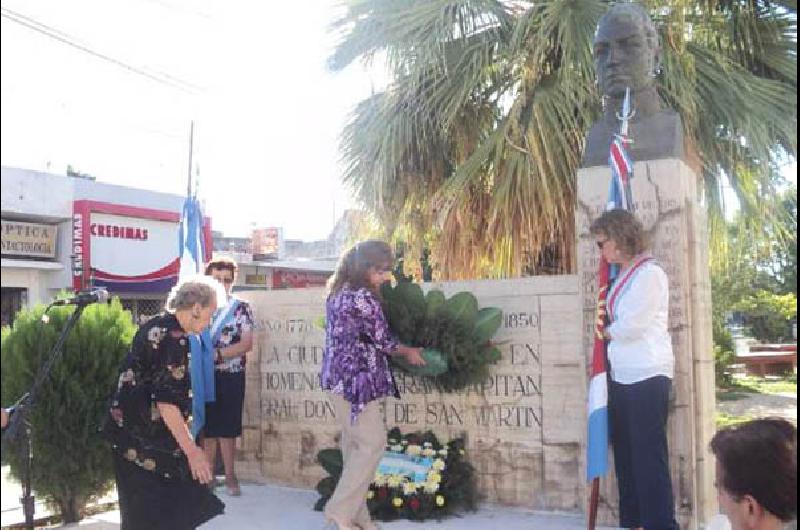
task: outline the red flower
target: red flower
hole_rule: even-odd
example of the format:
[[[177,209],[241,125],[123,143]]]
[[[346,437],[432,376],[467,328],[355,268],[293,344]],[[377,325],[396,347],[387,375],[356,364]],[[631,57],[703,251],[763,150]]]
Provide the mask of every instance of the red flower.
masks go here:
[[[417,511],[420,507],[420,500],[416,497],[412,497],[409,501],[408,505],[413,511]]]

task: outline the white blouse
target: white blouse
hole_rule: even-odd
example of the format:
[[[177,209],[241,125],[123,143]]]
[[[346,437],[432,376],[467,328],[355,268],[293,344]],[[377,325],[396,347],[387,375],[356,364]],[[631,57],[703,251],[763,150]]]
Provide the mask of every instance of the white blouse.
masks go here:
[[[674,374],[674,360],[671,337],[668,331],[669,293],[668,279],[665,272],[652,259],[637,268],[625,284],[620,287],[617,280],[609,292],[609,301],[618,289],[613,306],[609,307],[611,323],[606,329],[610,338],[608,351],[612,380],[622,384],[632,384],[660,375],[672,378]],[[625,276],[623,270],[618,278]]]

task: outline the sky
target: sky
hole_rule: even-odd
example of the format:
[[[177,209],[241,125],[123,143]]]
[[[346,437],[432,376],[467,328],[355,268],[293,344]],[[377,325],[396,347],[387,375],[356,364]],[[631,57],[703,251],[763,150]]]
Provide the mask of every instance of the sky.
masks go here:
[[[89,49],[167,82],[158,82],[3,17],[1,31],[2,99],[1,164],[64,174],[68,164],[105,182],[179,194],[186,194],[190,125],[195,120],[194,158],[199,176],[198,193],[215,228],[229,235],[248,235],[252,226],[283,226],[285,238],[312,240],[328,237],[336,216],[355,204],[340,179],[338,136],[352,108],[382,81],[358,64],[341,73],[331,73],[325,65],[336,39],[326,29],[336,14],[334,1],[278,2],[190,0],[3,0],[4,13]]]
[[[353,106],[386,83],[386,74],[379,68],[367,71],[358,64],[340,73],[329,72],[325,65],[336,39],[326,29],[336,15],[336,0],[308,0],[304,3],[241,0],[2,0],[3,12],[56,36],[51,38],[2,16],[0,34],[0,154],[0,164],[64,174],[68,164],[105,182],[179,194],[186,193],[190,122],[195,121],[194,158],[199,175],[199,193],[215,229],[231,236],[248,236],[252,227],[283,226],[285,238],[310,240],[326,238],[337,216],[355,203],[340,179],[338,136]],[[127,65],[120,66],[55,39],[62,38]],[[796,175],[796,163],[787,168],[786,175]]]

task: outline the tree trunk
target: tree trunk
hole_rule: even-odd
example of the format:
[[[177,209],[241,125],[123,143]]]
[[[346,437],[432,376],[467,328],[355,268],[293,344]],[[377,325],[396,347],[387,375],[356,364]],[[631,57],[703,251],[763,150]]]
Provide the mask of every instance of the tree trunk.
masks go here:
[[[64,524],[74,523],[79,522],[81,518],[82,504],[78,498],[74,496],[71,496],[64,499],[60,499],[58,503],[63,521]]]

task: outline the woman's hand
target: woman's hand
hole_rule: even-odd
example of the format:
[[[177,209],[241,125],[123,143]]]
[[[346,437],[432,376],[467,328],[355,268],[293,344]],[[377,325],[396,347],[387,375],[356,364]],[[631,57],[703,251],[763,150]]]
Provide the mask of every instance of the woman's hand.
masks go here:
[[[423,348],[412,348],[410,347],[403,353],[406,359],[409,364],[417,366],[423,366],[427,363],[422,356]]]
[[[207,484],[211,482],[213,478],[212,470],[204,451],[196,445],[186,453],[187,458],[192,474],[193,478],[203,484]]]

